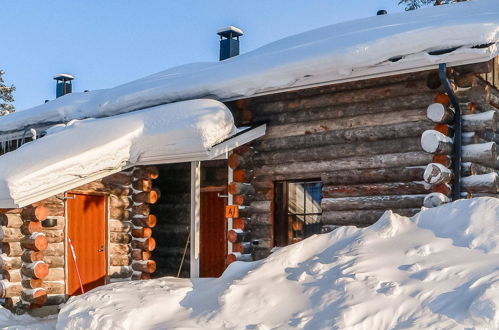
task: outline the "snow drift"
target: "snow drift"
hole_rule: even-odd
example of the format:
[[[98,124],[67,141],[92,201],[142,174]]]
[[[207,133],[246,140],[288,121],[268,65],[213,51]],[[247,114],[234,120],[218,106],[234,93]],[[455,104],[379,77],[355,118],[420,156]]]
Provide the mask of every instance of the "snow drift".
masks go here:
[[[287,328],[324,329],[389,329],[462,328],[499,329],[499,200],[494,198],[477,198],[448,204],[437,208],[424,210],[412,218],[402,217],[388,210],[377,223],[367,228],[342,227],[331,233],[314,236],[299,243],[280,249],[264,260],[250,263],[237,262],[229,266],[221,278],[192,280],[171,278],[112,284],[71,299],[63,307],[57,322],[57,329],[170,329],[181,328],[220,329],[282,329]]]
[[[13,113],[0,119],[0,132],[18,130],[30,125],[63,122],[91,117],[104,117],[167,103],[198,98],[213,98],[221,100],[248,97],[256,94],[285,88],[352,79],[367,79],[370,75],[385,71],[395,74],[401,70],[415,71],[420,67],[434,66],[441,62],[468,62],[485,61],[497,55],[497,47],[485,48],[472,48],[478,45],[496,44],[499,40],[499,2],[495,0],[478,0],[457,4],[420,9],[416,11],[378,16],[331,25],[282,39],[245,54],[220,62],[193,63],[174,68],[113,88],[82,93],[73,93],[30,109]],[[455,48],[459,48],[444,55],[429,55],[428,51]]]

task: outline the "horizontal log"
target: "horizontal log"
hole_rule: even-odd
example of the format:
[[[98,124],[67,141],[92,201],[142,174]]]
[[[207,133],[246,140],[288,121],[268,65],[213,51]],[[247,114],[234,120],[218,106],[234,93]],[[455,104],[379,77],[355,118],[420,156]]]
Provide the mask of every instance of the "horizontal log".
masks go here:
[[[42,287],[43,281],[42,279],[23,279],[21,282],[22,287],[26,289],[33,289],[37,288]]]
[[[436,163],[430,163],[427,167],[424,173],[424,180],[426,183],[434,185],[439,184],[444,184],[449,183],[452,179],[452,171],[444,166],[440,164]]]
[[[65,292],[65,282],[63,281],[43,281],[42,288],[46,289],[47,294],[64,294]]]
[[[36,232],[41,232],[42,230],[42,223],[39,221],[25,221],[21,227],[20,230],[23,235],[30,235]]]
[[[64,256],[44,256],[43,261],[47,264],[49,268],[60,268],[64,267],[65,263],[65,259]]]
[[[258,109],[258,113],[276,113],[294,111],[332,105],[352,104],[358,107],[360,102],[363,105],[368,105],[374,103],[378,106],[388,102],[391,107],[402,102],[409,102],[414,95],[421,95],[430,94],[430,90],[426,85],[426,76],[420,80],[399,82],[391,84],[386,84],[386,82],[378,81],[376,86],[363,87],[352,88],[354,84],[348,82],[347,90],[336,91],[332,92],[332,85],[325,88],[309,89],[293,93],[283,93],[267,96],[259,100]],[[363,89],[359,93],[359,88]],[[391,98],[396,98],[393,102]],[[306,95],[303,93],[311,93]]]
[[[4,254],[0,254],[0,268],[3,270],[8,270],[17,269],[21,268],[22,262],[22,261],[21,257],[10,257]]]
[[[483,140],[478,133],[474,132],[462,132],[462,144],[465,145],[482,143],[488,141]]]
[[[152,180],[150,179],[144,179],[142,178],[137,180],[132,183],[132,187],[136,190],[147,192],[151,191],[152,187]]]
[[[159,176],[159,172],[157,168],[153,166],[149,166],[145,167],[138,167],[133,170],[133,177],[136,179],[157,179]]]
[[[117,254],[126,255],[130,253],[131,252],[131,248],[129,244],[122,244],[110,243],[109,246],[109,253],[112,254]]]
[[[103,178],[102,181],[103,184],[110,184],[108,183],[123,185],[129,185],[132,183],[133,179],[131,173],[127,172],[119,172],[114,174],[113,174]]]
[[[59,256],[64,255],[64,251],[65,251],[63,242],[59,242],[61,243],[50,243],[48,244],[46,249],[43,252],[44,256]]]
[[[233,181],[236,182],[250,182],[253,177],[253,171],[249,170],[247,170],[237,169],[233,171]]]
[[[149,214],[151,215],[145,216],[139,216],[135,217],[132,219],[132,223],[136,226],[143,227],[153,228],[155,227],[157,223],[157,219],[155,215]]]
[[[21,213],[21,217],[23,220],[34,221],[34,220],[41,221],[45,220],[48,216],[49,211],[46,207],[42,206],[38,206],[34,207],[33,206],[24,207]]]
[[[151,274],[155,272],[157,267],[156,262],[153,260],[144,260],[142,261],[133,261],[132,265],[132,269],[136,271],[139,271]]]
[[[470,132],[482,132],[486,131],[497,132],[497,125],[498,115],[496,111],[491,110],[486,112],[476,114],[464,115],[462,116],[463,122],[463,131]]]
[[[23,225],[23,221],[20,215],[21,214],[0,214],[0,225],[3,226],[11,228],[19,228]]]
[[[141,204],[137,204],[133,206],[132,206],[130,215],[133,217],[140,216],[148,216],[150,213],[150,208],[149,204],[145,203]]]
[[[20,241],[21,245],[23,248],[32,250],[37,251],[43,251],[47,248],[48,244],[48,242],[47,238],[44,234],[40,233],[35,233],[28,237],[23,237]]]
[[[67,299],[65,294],[50,294],[48,295],[47,296],[47,300],[45,304],[45,306],[52,306],[59,305],[63,304],[66,300]]]
[[[321,222],[325,225],[351,225],[363,227],[368,226],[376,222],[383,214],[386,210],[359,210],[355,211],[331,211],[323,212],[321,218]],[[420,211],[419,207],[414,209],[397,209],[391,210],[395,213],[405,216],[411,216],[415,214]]]
[[[451,138],[437,131],[433,130],[427,130],[422,134],[421,139],[421,143],[422,149],[426,152],[434,154],[445,154],[447,155],[452,153],[453,147],[453,142]]]
[[[251,235],[251,233],[243,230],[241,229],[232,229],[228,231],[227,236],[228,241],[232,243],[241,243],[250,239]]]
[[[7,243],[3,243],[2,246],[2,252],[8,256],[11,257],[17,256],[21,256],[23,252],[23,248],[22,248],[20,243],[18,242],[9,242]]]
[[[406,122],[412,122],[426,120],[426,111],[421,109],[417,110],[407,110],[397,111],[375,114],[368,114],[351,117],[311,121],[304,123],[296,123],[277,125],[267,127],[266,134],[261,139],[281,138],[291,136],[319,133],[327,131],[340,130],[346,127],[352,128],[369,127],[381,125],[398,124]]]
[[[237,252],[243,254],[251,254],[253,248],[250,242],[246,242],[242,243],[236,243],[232,245],[232,250],[233,252]]]
[[[276,165],[265,165],[255,170],[255,175],[272,175],[298,173],[311,172],[315,173],[351,169],[363,169],[384,168],[401,167],[426,165],[432,161],[432,155],[424,152],[410,152],[406,153],[386,154],[369,156],[351,157],[327,161],[299,162]]]
[[[127,254],[111,254],[109,259],[110,261],[110,265],[113,266],[127,266],[131,264],[131,257]]]
[[[22,255],[21,258],[23,262],[30,263],[37,261],[43,260],[43,253],[38,251],[26,250],[25,250]]]
[[[126,244],[130,243],[132,239],[132,237],[130,234],[126,233],[115,232],[111,232],[109,233],[110,241],[111,243]]]
[[[120,209],[126,209],[132,205],[132,201],[130,197],[128,196],[119,196],[111,194],[109,199],[110,203],[110,208],[113,209],[119,209],[112,212],[111,211],[112,216],[114,214],[118,214],[120,213]]]
[[[498,155],[497,152],[497,145],[493,142],[484,143],[471,145],[466,145],[462,147],[462,157],[463,161],[467,162],[471,162],[478,163],[494,168],[496,167],[497,159]]]
[[[499,144],[499,135],[498,133],[490,132],[481,132],[479,135],[481,139],[482,139],[486,142],[494,142],[497,144]]]
[[[233,219],[232,229],[244,229],[245,227],[245,220],[241,218],[235,218],[237,219]]]
[[[23,289],[21,284],[20,282],[12,283],[8,281],[4,280],[0,280],[0,298],[9,298],[17,296],[21,296],[20,295]]]
[[[397,182],[408,182],[420,180],[423,176],[425,169],[423,166],[418,167],[395,168],[373,169],[342,170],[330,172],[326,172],[321,175],[321,180],[325,185],[332,184],[349,184],[374,183]]]
[[[154,190],[149,190],[151,191],[146,191],[138,193],[133,194],[132,197],[133,201],[137,203],[143,203],[154,204],[158,201],[159,197],[158,191]]]
[[[426,196],[423,203],[423,206],[429,208],[437,207],[446,203],[452,202],[450,198],[440,193],[431,193]]]
[[[21,272],[20,269],[12,269],[10,270],[2,270],[3,279],[4,279],[10,282],[21,282],[22,280]]]
[[[47,299],[47,293],[45,289],[41,288],[37,288],[35,289],[26,289],[22,291],[21,295],[21,299],[32,304],[40,305],[44,305],[46,303]]]
[[[394,140],[382,140],[367,142],[344,144],[335,144],[327,146],[314,147],[299,149],[278,150],[270,152],[261,152],[251,157],[254,164],[277,164],[300,161],[327,160],[363,155],[364,156],[381,154],[386,153],[393,153],[417,151],[421,151],[421,148],[418,137],[411,137],[407,138],[402,138]]]
[[[132,223],[129,221],[123,221],[111,219],[108,223],[109,228],[108,226],[110,232],[115,232],[126,233],[131,231],[132,227]]]
[[[427,107],[427,118],[436,123],[451,124],[454,120],[454,110],[443,104],[439,103],[434,103]]]
[[[110,217],[111,219],[122,220],[128,220],[130,217],[130,211],[126,209],[112,207],[111,209],[110,207]]]
[[[147,260],[151,259],[151,252],[149,251],[144,251],[140,249],[133,249],[131,253],[131,256],[133,260]]]
[[[48,270],[48,274],[44,279],[44,281],[64,281],[65,279],[65,272],[64,268],[49,268]]]
[[[43,229],[42,232],[45,236],[47,239],[48,243],[57,243],[64,242],[65,237],[64,232],[63,230],[47,230]]]
[[[0,228],[0,241],[5,242],[17,242],[21,240],[24,236],[24,235],[19,228],[11,228],[3,226],[1,227]]]
[[[423,181],[415,181],[413,182],[391,183],[358,184],[354,185],[327,185],[323,186],[323,197],[326,198],[354,197],[363,196],[386,195],[401,195],[422,194],[426,194],[430,192],[430,186]]]
[[[152,236],[152,229],[147,227],[136,227],[132,229],[131,233],[133,237],[144,238],[148,238]]]
[[[399,195],[377,196],[346,197],[342,198],[323,198],[321,202],[321,207],[323,211],[334,211],[357,210],[368,210],[402,208],[416,208],[421,207],[426,196],[424,193],[419,195]]]
[[[132,266],[110,266],[109,269],[109,275],[107,275],[111,278],[126,278],[131,276],[133,271],[131,267]]]
[[[251,184],[247,183],[231,182],[230,184],[229,182],[228,190],[229,194],[234,194],[232,195],[239,194],[254,194],[255,191],[253,186]]]
[[[490,173],[478,175],[474,175],[467,177],[461,178],[461,185],[463,189],[467,192],[472,193],[488,193],[497,194],[499,191],[499,174],[495,173]]]
[[[346,128],[333,131],[329,131],[313,134],[294,136],[283,138],[279,137],[274,139],[258,140],[253,142],[255,149],[260,152],[267,151],[305,148],[362,142],[381,140],[394,140],[406,137],[420,137],[423,132],[434,127],[434,124],[426,120],[423,121],[411,122],[389,125],[382,125],[370,127],[358,128]]]
[[[436,163],[441,164],[446,167],[449,168],[450,168],[452,163],[452,159],[451,156],[447,155],[433,155],[431,162],[432,163]]]
[[[250,254],[244,254],[236,252],[235,252],[228,254],[228,255],[226,259],[226,264],[229,265],[234,262],[237,261],[241,261],[248,262],[253,261],[252,255]]]
[[[25,263],[23,264],[21,269],[21,273],[26,276],[37,279],[42,279],[47,276],[49,272],[49,268],[48,266],[45,262],[41,261],[37,261],[29,264]]]
[[[144,251],[152,251],[155,249],[156,245],[155,239],[151,237],[149,238],[142,238],[144,239],[135,238],[132,240],[132,244],[131,244],[133,249],[140,249]]]

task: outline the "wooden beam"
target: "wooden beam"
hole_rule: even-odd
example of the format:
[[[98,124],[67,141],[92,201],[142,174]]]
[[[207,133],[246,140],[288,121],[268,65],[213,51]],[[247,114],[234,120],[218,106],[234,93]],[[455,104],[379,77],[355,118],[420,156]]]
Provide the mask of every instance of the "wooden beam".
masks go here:
[[[190,257],[190,278],[199,278],[199,268],[200,262],[199,258],[200,252],[200,190],[201,168],[201,164],[198,160],[194,162],[191,162],[191,228]]]

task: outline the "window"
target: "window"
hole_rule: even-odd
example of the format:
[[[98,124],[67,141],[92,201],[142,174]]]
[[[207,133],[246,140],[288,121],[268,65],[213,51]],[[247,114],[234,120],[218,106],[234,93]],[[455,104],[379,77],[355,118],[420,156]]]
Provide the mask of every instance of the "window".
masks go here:
[[[322,211],[320,206],[322,197],[322,183],[319,181],[312,181],[294,182],[289,181],[285,182],[277,182],[275,185],[275,224],[274,228],[275,242],[275,246],[285,246],[302,240],[312,235],[323,232],[322,224],[320,220]]]

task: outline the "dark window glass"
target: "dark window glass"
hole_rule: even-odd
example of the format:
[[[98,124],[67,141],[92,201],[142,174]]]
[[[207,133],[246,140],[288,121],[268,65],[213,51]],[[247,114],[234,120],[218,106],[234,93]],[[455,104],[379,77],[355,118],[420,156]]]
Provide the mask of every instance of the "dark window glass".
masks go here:
[[[319,181],[312,181],[308,182],[277,182],[275,188],[276,204],[275,221],[275,242],[277,246],[282,246],[294,243],[302,240],[312,235],[323,232],[322,224],[320,221],[320,216],[322,212],[320,204],[322,197],[322,183]]]

